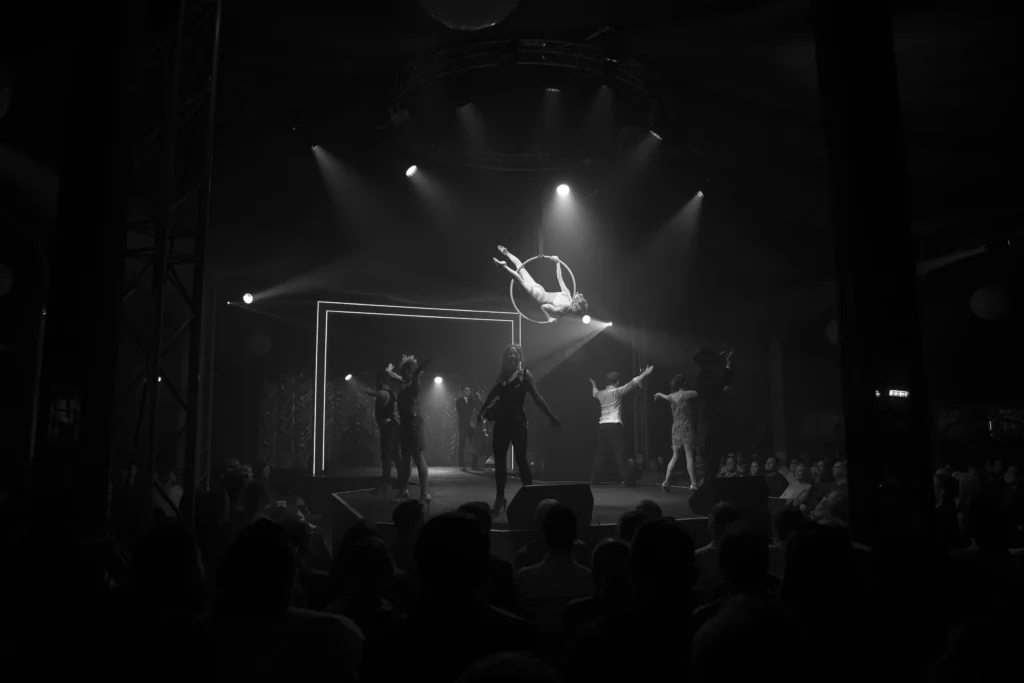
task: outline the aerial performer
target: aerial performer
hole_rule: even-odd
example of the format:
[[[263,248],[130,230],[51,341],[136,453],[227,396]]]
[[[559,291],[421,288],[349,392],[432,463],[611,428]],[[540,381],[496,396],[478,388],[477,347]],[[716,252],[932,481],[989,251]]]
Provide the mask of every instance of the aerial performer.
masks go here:
[[[494,263],[506,270],[540,306],[548,322],[555,322],[566,314],[585,315],[588,309],[588,304],[582,293],[572,293],[564,282],[561,260],[557,256],[543,255],[537,257],[555,262],[560,292],[552,293],[547,291],[535,281],[526,269],[522,261],[508,251],[506,247],[499,245],[498,249],[514,266],[510,267],[508,262],[494,258]]]

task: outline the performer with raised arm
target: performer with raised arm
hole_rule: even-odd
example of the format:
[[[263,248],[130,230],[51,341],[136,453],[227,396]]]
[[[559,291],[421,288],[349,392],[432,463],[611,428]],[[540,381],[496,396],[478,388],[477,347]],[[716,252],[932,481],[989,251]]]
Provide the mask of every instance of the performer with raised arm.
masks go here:
[[[561,424],[538,391],[532,374],[522,366],[523,358],[521,346],[511,343],[503,352],[501,369],[496,383],[484,401],[477,415],[478,426],[485,419],[494,421],[493,432],[493,451],[495,471],[496,497],[492,510],[492,516],[498,516],[507,504],[504,494],[507,475],[507,465],[506,458],[509,445],[513,447],[513,454],[524,487],[532,485],[532,476],[527,455],[528,421],[524,406],[526,394],[530,395],[538,407],[557,429]]]
[[[417,468],[420,487],[420,501],[428,505],[431,499],[428,487],[428,469],[423,456],[424,444],[424,430],[423,419],[420,408],[420,375],[429,366],[431,358],[420,363],[415,356],[403,355],[402,361],[399,367],[399,373],[389,372],[392,377],[400,381],[401,385],[397,393],[397,406],[400,424],[401,467],[399,471],[399,494],[395,501],[401,501],[409,498],[408,484],[411,474],[411,465],[414,460]]]
[[[390,487],[391,481],[391,465],[393,461],[397,471],[401,476],[400,443],[400,430],[397,409],[397,397],[395,393],[387,383],[389,377],[396,376],[393,364],[389,364],[386,369],[378,372],[375,390],[367,390],[367,394],[375,398],[375,417],[380,433],[380,453],[382,472],[382,480],[374,492],[375,494],[386,493]]]
[[[623,385],[619,386],[619,373],[614,371],[606,373],[606,388],[599,390],[594,380],[590,379],[593,397],[598,400],[601,410],[599,421],[598,448],[592,465],[591,484],[600,484],[600,473],[606,459],[610,454],[617,464],[620,476],[620,486],[625,487],[634,486],[626,456],[625,430],[621,414],[622,401],[626,394],[639,387],[641,382],[653,371],[653,366],[648,366],[639,375]]]
[[[498,250],[511,262],[514,267],[510,267],[506,261],[495,258],[494,262],[507,271],[540,306],[548,322],[554,322],[568,313],[582,316],[588,311],[588,304],[582,293],[573,294],[566,285],[563,278],[562,263],[558,257],[542,255],[541,258],[554,261],[556,265],[556,273],[561,291],[557,293],[549,293],[533,279],[520,260],[503,246],[499,245]]]
[[[672,443],[672,457],[666,469],[665,479],[662,485],[663,492],[671,493],[670,483],[673,472],[679,458],[680,449],[684,451],[687,471],[690,479],[690,490],[697,489],[697,480],[695,472],[695,458],[700,453],[696,427],[696,402],[699,397],[698,392],[688,388],[688,381],[686,375],[678,374],[670,381],[670,394],[654,393],[654,400],[662,399],[671,402],[673,420],[671,433]]]

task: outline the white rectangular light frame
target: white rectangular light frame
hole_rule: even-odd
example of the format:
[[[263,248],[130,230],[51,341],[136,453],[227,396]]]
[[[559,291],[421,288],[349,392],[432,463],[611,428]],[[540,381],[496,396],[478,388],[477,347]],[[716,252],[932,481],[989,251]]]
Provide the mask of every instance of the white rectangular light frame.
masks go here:
[[[349,302],[317,301],[317,308],[314,386],[313,460],[312,472],[314,476],[325,471],[326,384],[328,331],[329,315],[379,316],[384,317],[459,320],[509,324],[511,329],[510,342],[522,345],[522,318],[517,312],[490,311],[356,303]]]

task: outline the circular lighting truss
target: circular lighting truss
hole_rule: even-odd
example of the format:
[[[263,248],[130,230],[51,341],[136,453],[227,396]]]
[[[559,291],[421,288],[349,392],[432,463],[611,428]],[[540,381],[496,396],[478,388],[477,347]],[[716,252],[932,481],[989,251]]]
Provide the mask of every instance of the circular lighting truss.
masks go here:
[[[584,72],[603,77],[614,71],[614,81],[629,86],[645,96],[653,97],[655,75],[640,62],[631,58],[610,59],[605,49],[596,45],[544,39],[515,39],[473,43],[424,52],[406,65],[396,100],[400,101],[407,95],[427,83],[472,70],[511,65],[548,67]]]

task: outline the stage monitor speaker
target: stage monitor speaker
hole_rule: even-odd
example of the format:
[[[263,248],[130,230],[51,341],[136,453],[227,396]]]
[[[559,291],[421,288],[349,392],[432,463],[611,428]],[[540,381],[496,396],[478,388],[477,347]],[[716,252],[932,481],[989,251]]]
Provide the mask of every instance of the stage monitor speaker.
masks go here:
[[[757,525],[760,530],[766,533],[771,534],[771,516],[768,505],[769,493],[766,480],[762,477],[735,477],[715,479],[701,487],[691,496],[689,503],[694,514],[701,516],[708,516],[715,505],[724,501],[746,512],[751,522]]]
[[[537,505],[544,500],[553,498],[571,509],[576,515],[581,535],[587,529],[593,516],[594,498],[589,483],[567,483],[565,484],[547,484],[522,487],[508,504],[507,511],[508,525],[510,529],[532,529],[536,527],[535,514]]]

